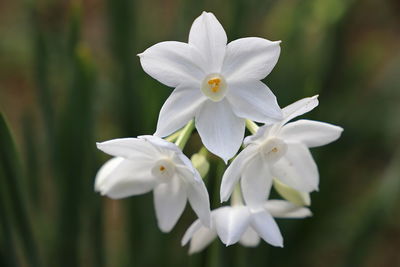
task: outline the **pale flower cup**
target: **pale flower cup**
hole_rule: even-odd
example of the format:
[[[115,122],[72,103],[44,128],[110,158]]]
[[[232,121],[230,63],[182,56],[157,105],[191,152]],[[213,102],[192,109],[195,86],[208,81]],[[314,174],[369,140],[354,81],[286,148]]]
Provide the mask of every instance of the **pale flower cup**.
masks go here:
[[[188,228],[181,242],[183,247],[190,241],[189,254],[200,252],[205,248],[218,236],[225,245],[231,245],[238,242],[243,246],[254,247],[258,245],[261,238],[268,243],[274,246],[283,247],[283,239],[279,229],[273,217],[280,218],[305,218],[312,215],[311,211],[307,208],[295,205],[287,201],[281,200],[268,200],[255,209],[244,205],[227,206],[216,209],[211,212],[212,224],[208,229],[198,219]]]
[[[203,143],[208,150],[222,158],[225,162],[234,156],[241,146],[244,136],[246,119],[268,124],[278,121],[282,119],[282,112],[273,93],[261,80],[271,72],[278,60],[280,52],[280,41],[270,41],[262,38],[252,37],[239,39],[228,43],[226,34],[222,26],[212,13],[203,12],[194,22],[190,30],[188,43],[172,41],[167,41],[156,44],[139,54],[141,64],[145,72],[160,82],[175,89],[164,104],[160,112],[156,131],[154,135],[164,137],[169,135],[181,128],[195,117],[195,125]]]
[[[104,152],[115,157],[103,165],[97,174],[95,182],[95,190],[102,194],[114,199],[118,199],[142,194],[153,191],[155,209],[158,225],[163,232],[167,232],[171,231],[184,210],[187,200],[202,222],[206,226],[210,226],[210,206],[208,192],[198,172],[193,166],[190,161],[175,144],[166,141],[158,137],[148,135],[135,138],[126,138],[116,139],[100,143],[97,143],[97,147]]]
[[[228,200],[237,182],[240,180],[243,197],[245,201],[248,205],[257,205],[265,201],[266,196],[268,195],[274,178],[280,181],[284,184],[299,191],[308,193],[318,189],[319,181],[319,175],[317,166],[309,150],[309,148],[325,145],[339,138],[343,130],[343,128],[327,123],[309,120],[300,120],[293,122],[287,123],[288,121],[313,109],[318,105],[318,95],[300,100],[288,106],[283,109],[284,119],[281,121],[272,125],[260,127],[255,135],[247,137],[244,142],[246,146],[233,161],[224,173],[221,184],[220,193],[222,202]]]

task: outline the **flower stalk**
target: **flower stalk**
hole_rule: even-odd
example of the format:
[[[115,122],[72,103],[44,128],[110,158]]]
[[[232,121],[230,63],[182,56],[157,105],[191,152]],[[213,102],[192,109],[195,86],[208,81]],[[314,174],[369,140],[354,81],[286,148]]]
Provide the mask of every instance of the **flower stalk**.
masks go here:
[[[179,130],[169,136],[165,138],[165,140],[172,143],[176,141],[181,134],[183,129],[182,129],[180,130]]]
[[[194,129],[194,120],[191,120],[180,132],[179,136],[177,138],[175,143],[179,148],[183,150]]]

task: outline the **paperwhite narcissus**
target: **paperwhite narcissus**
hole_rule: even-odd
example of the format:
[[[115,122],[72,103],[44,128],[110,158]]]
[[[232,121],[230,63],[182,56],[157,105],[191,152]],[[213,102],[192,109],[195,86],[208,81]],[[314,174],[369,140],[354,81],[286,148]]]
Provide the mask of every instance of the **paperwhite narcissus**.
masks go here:
[[[96,144],[97,147],[104,152],[115,157],[104,164],[97,174],[95,184],[95,190],[102,194],[114,199],[118,199],[146,193],[153,190],[155,210],[159,228],[164,232],[169,232],[173,227],[181,215],[186,205],[187,200],[204,225],[210,225],[210,208],[208,192],[197,170],[192,166],[191,162],[176,145],[154,136],[140,136],[137,138],[128,138],[116,139]]]
[[[155,135],[162,137],[169,135],[182,127],[193,118],[202,141],[206,148],[226,161],[234,156],[242,144],[245,128],[245,118],[262,123],[271,123],[282,119],[282,112],[277,103],[276,98],[269,88],[261,80],[269,74],[277,62],[280,52],[279,41],[273,42],[265,39],[253,37],[238,39],[227,44],[227,36],[222,26],[212,13],[203,12],[194,22],[190,30],[188,43],[169,41],[159,43],[149,48],[139,55],[141,64],[145,72],[160,82],[175,89],[166,101],[161,109]]]
[[[190,254],[199,252],[211,243],[218,235],[222,242],[228,246],[237,242],[245,246],[252,247],[257,246],[261,238],[272,245],[283,247],[283,240],[280,231],[273,217],[280,218],[304,218],[312,215],[308,208],[298,206],[283,200],[269,200],[257,209],[252,209],[246,206],[242,205],[227,206],[216,209],[211,212],[212,224],[210,228],[204,227],[198,219],[187,230],[182,240],[182,246],[186,245],[190,240],[190,245],[189,252]]]
[[[293,122],[287,123],[288,121],[309,111],[318,105],[318,95],[300,100],[288,106],[283,109],[284,119],[281,121],[270,126],[264,126],[259,129],[256,134],[245,139],[246,148],[238,155],[227,169],[223,177],[220,191],[221,201],[225,201],[229,198],[236,183],[241,179],[241,186],[243,197],[248,205],[256,205],[264,201],[269,192],[273,178],[280,180],[283,183],[301,192],[310,192],[318,189],[319,176],[317,167],[308,148],[320,146],[327,144],[339,138],[343,129],[340,127],[321,122],[308,120],[300,120]]]

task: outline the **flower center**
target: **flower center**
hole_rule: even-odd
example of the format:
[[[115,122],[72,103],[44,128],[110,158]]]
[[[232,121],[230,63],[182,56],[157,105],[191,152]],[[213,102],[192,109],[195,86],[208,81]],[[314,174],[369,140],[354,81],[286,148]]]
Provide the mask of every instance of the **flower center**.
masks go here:
[[[279,160],[286,153],[287,149],[287,145],[283,140],[274,137],[270,138],[269,138],[261,144],[260,149],[260,151],[266,160],[270,162],[275,162]]]
[[[205,78],[202,83],[201,89],[204,95],[206,96],[210,99],[215,102],[221,101],[224,97],[226,94],[227,89],[227,85],[226,81],[222,75],[218,74],[210,74],[205,77]]]
[[[155,163],[151,171],[152,175],[162,180],[168,179],[172,177],[174,175],[175,171],[175,166],[173,162],[169,159],[167,158],[163,158],[165,159],[161,159],[156,162]]]

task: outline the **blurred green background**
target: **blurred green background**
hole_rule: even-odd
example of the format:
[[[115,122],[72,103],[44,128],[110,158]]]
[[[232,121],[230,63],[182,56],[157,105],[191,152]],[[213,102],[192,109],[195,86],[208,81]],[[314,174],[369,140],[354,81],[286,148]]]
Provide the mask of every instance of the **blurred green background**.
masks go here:
[[[0,5],[0,191],[0,266],[89,266],[367,266],[400,266],[400,2],[396,0],[238,0],[233,1],[165,0],[89,0],[85,1],[27,0],[23,1],[1,0]],[[282,51],[278,64],[265,81],[277,96],[282,107],[304,97],[320,93],[320,106],[306,117],[341,125],[345,130],[340,140],[326,147],[313,149],[313,154],[319,166],[321,179],[320,191],[312,194],[312,218],[301,220],[278,220],[285,242],[285,249],[275,248],[263,243],[253,250],[236,245],[226,248],[218,241],[201,254],[187,256],[187,248],[180,247],[180,238],[196,216],[189,208],[170,234],[161,234],[156,225],[151,194],[115,201],[105,198],[93,191],[95,172],[108,157],[96,149],[95,142],[115,138],[154,133],[159,109],[171,91],[144,73],[136,55],[155,43],[166,40],[186,41],[191,23],[204,10],[214,12],[226,30],[229,40],[250,36],[258,36],[273,40],[282,40]],[[212,158],[212,173],[207,179],[213,207],[218,207],[219,180],[222,171],[220,159]],[[195,135],[186,151],[189,155],[199,148],[199,139]]]

